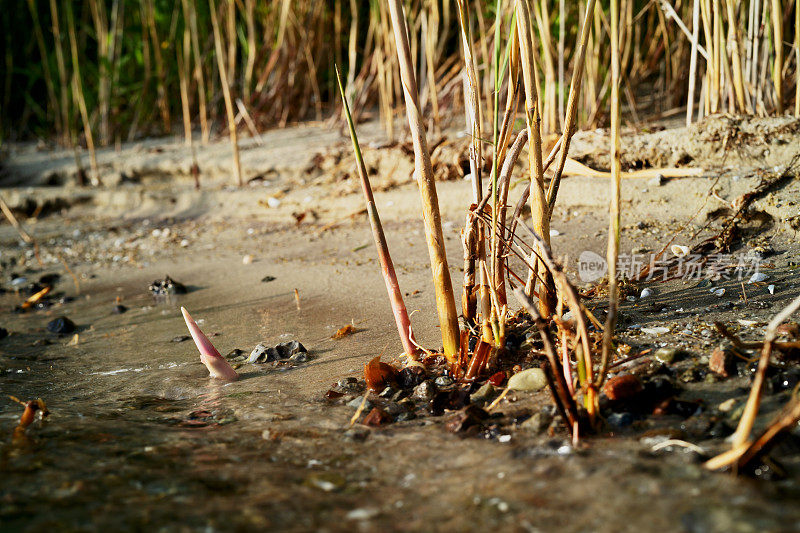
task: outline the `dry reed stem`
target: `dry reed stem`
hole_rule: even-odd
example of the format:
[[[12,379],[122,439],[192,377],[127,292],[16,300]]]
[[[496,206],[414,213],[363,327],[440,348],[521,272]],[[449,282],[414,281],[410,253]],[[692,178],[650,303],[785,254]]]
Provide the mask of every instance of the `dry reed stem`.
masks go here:
[[[421,195],[423,216],[436,296],[436,301],[444,353],[450,363],[456,362],[460,337],[456,307],[446,255],[434,175],[424,128],[418,102],[418,91],[411,54],[405,17],[400,0],[387,0],[395,36],[396,51],[399,64],[407,117],[414,147],[415,159],[415,171]]]
[[[773,72],[773,81],[775,92],[775,106],[777,114],[783,114],[783,27],[782,20],[783,14],[781,0],[772,0],[772,22],[774,55]]]
[[[777,328],[800,308],[800,297],[798,297],[772,319],[766,329],[764,342],[758,366],[747,402],[736,431],[732,438],[733,448],[745,443],[749,437],[759,408],[764,380],[774,342],[777,336]]]
[[[732,76],[733,86],[739,112],[750,112],[749,106],[745,96],[745,91],[742,67],[741,45],[741,41],[739,29],[739,19],[736,13],[736,7],[733,0],[726,0],[726,6],[729,28],[729,43],[731,50]]]
[[[597,387],[595,383],[587,323],[584,311],[577,291],[568,279],[561,266],[554,261],[549,247],[541,237],[533,230],[520,220],[520,224],[534,240],[531,256],[539,259],[557,284],[560,296],[564,299],[573,315],[576,323],[576,335],[582,349],[583,362],[586,374],[586,380],[584,386],[585,402],[592,424],[594,424],[598,408],[598,399]],[[519,246],[515,241],[514,245]]]
[[[73,66],[73,75],[72,80],[73,94],[73,98],[79,110],[84,130],[87,145],[90,155],[90,162],[92,170],[92,185],[97,186],[102,185],[97,161],[93,136],[88,112],[84,95],[82,83],[74,20],[71,4],[67,3],[67,26],[70,43],[71,55]]]
[[[234,179],[239,187],[243,187],[243,177],[241,171],[238,143],[238,137],[230,85],[223,55],[223,49],[220,30],[216,12],[215,0],[209,0],[210,6],[210,14],[212,23],[218,70],[224,98],[227,117],[230,140],[232,148],[233,170]]]
[[[795,26],[794,31],[795,37],[794,41],[795,57],[795,75],[796,79],[795,84],[795,116],[800,118],[800,0],[795,0]]]
[[[573,69],[567,107],[564,131],[562,138],[561,156],[547,192],[547,202],[548,208],[551,214],[555,203],[561,178],[568,154],[571,137],[575,133],[577,126],[576,122],[579,96],[583,74],[587,46],[590,30],[590,23],[592,19],[595,6],[595,0],[587,0],[586,12],[576,53],[575,63]]]
[[[777,328],[800,308],[800,295],[773,318],[767,326],[758,365],[749,396],[735,433],[731,437],[732,445],[731,449],[710,459],[704,463],[704,467],[712,470],[722,468],[738,462],[752,447],[752,443],[749,439],[760,405],[763,386],[773,346],[777,337]]]
[[[533,25],[528,0],[516,0],[517,26],[519,42],[520,58],[526,101],[526,119],[529,141],[530,191],[531,208],[534,230],[545,239],[545,243],[549,244],[549,216],[544,188],[544,174],[542,158],[541,129],[541,117],[537,87],[535,50],[533,40]],[[545,274],[545,285],[539,292],[540,312],[545,318],[549,318],[553,307],[550,296],[551,288],[549,277]],[[533,269],[529,276],[530,281],[526,290],[527,294],[531,295],[535,289]],[[537,263],[535,269],[542,267]]]
[[[574,398],[570,393],[568,384],[565,379],[565,375],[556,351],[555,346],[546,322],[538,312],[534,303],[524,291],[518,287],[513,291],[518,300],[531,316],[538,331],[543,344],[543,349],[548,360],[552,374],[547,377],[552,381],[551,392],[555,403],[571,427],[578,420],[576,404]]]
[[[611,0],[610,5],[611,29],[610,33],[611,45],[611,99],[610,103],[611,111],[611,140],[610,144],[611,160],[611,184],[609,214],[609,228],[607,253],[608,273],[608,312],[603,333],[601,359],[601,365],[595,385],[599,389],[603,384],[613,346],[613,338],[617,320],[619,297],[619,290],[617,276],[617,261],[620,243],[620,191],[621,177],[620,154],[620,83],[619,14],[619,0]]]
[[[699,20],[700,0],[693,0],[692,21],[692,44],[690,60],[690,66],[688,88],[686,118],[686,125],[691,126],[694,108],[694,100],[697,72],[697,59],[699,44]]]
[[[55,42],[55,53],[60,85],[60,109],[63,128],[63,144],[72,146],[72,127],[70,123],[69,112],[69,85],[65,59],[62,46],[58,9],[56,0],[50,0],[50,9],[52,29]]]
[[[465,0],[457,0],[457,8],[466,77],[464,87],[466,120],[471,136],[469,152],[469,161],[474,204],[480,202],[482,191],[482,117],[476,68],[472,48],[469,14]],[[483,242],[483,235],[475,226],[469,227],[470,216],[467,216],[468,223],[464,237],[464,284],[462,296],[462,310],[467,324],[472,324],[477,316],[477,299],[474,294],[476,264],[483,260],[485,249]],[[480,291],[482,304],[486,299],[485,288],[486,282],[481,271]],[[484,341],[488,342],[484,310],[485,306],[481,306],[484,317]]]

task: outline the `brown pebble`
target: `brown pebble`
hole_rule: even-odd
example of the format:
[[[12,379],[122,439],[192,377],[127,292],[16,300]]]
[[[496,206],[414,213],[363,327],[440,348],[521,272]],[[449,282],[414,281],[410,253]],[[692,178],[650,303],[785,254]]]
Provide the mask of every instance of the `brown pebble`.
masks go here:
[[[709,361],[709,369],[716,374],[725,378],[730,377],[732,369],[733,355],[731,351],[721,347],[717,347],[712,354]]]
[[[609,399],[614,401],[630,399],[638,394],[643,390],[643,386],[641,382],[636,376],[629,374],[615,376],[608,380],[603,388],[603,391]]]
[[[391,418],[389,414],[377,407],[374,407],[367,415],[362,422],[363,425],[377,427],[391,422]]]

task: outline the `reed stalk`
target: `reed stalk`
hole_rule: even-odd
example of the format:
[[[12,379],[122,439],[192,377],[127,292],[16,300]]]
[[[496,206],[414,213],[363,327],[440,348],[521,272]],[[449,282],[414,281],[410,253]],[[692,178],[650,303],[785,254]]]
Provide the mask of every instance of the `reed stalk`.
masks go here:
[[[771,6],[773,43],[774,51],[774,60],[772,74],[775,93],[775,106],[776,112],[779,116],[784,113],[783,100],[783,20],[783,14],[781,0],[772,0]]]
[[[230,140],[232,149],[232,155],[233,175],[235,181],[239,187],[243,187],[243,177],[241,171],[238,143],[238,137],[230,85],[226,68],[221,35],[215,3],[215,0],[209,0],[210,6],[210,15],[212,24],[218,71],[224,99]]]
[[[689,71],[688,92],[687,99],[686,122],[687,126],[691,125],[693,116],[694,106],[694,99],[697,71],[697,59],[699,43],[699,35],[700,0],[693,0],[692,19],[692,37],[690,63]]]
[[[49,0],[52,30],[55,42],[55,53],[60,85],[60,110],[61,114],[63,142],[66,145],[72,145],[71,126],[69,115],[69,84],[61,37],[58,7],[57,0]]]
[[[800,0],[795,0],[795,21],[794,34],[795,64],[795,116],[800,118]]]
[[[620,154],[620,77],[619,20],[620,16],[619,7],[619,0],[610,0],[611,80],[611,96],[610,100],[611,136],[610,150],[612,175],[610,196],[608,245],[607,250],[608,278],[608,312],[603,333],[601,359],[601,365],[597,377],[596,387],[599,389],[603,384],[613,348],[613,340],[617,319],[619,299],[619,288],[617,276],[617,261],[620,243],[620,187],[621,177]]]
[[[155,17],[155,8],[152,0],[143,0],[143,7],[145,19],[142,23],[146,24],[151,42],[156,74],[157,96],[158,107],[161,113],[162,123],[164,133],[170,133],[171,123],[169,106],[167,98],[167,91],[165,77],[165,70],[162,52],[162,46],[158,34]]]
[[[482,195],[482,116],[477,71],[473,54],[469,14],[466,0],[457,0],[457,6],[462,48],[464,56],[465,81],[464,85],[466,124],[470,134],[469,162],[471,177],[473,204],[479,204]],[[485,258],[484,234],[478,226],[471,223],[472,217],[468,215],[465,230],[464,249],[465,267],[464,286],[462,296],[462,311],[466,322],[469,326],[474,323],[477,317],[477,300],[474,296],[476,265],[482,263]],[[487,281],[484,276],[484,272],[481,268],[478,273],[480,277],[481,327],[484,342],[492,343],[492,334],[487,315],[488,292]]]
[[[704,463],[705,467],[709,469],[718,469],[737,462],[750,448],[750,437],[760,405],[766,373],[774,344],[777,337],[777,328],[800,309],[800,297],[797,297],[771,320],[767,326],[757,368],[748,398],[735,432],[731,437],[732,446],[730,450],[716,456]]]
[[[734,0],[726,0],[726,5],[729,28],[729,41],[731,49],[731,56],[733,83],[734,91],[736,98],[738,108],[740,112],[750,111],[746,96],[742,65],[741,40],[737,15]]]
[[[201,143],[207,143],[210,137],[210,127],[208,121],[206,103],[206,90],[205,77],[202,65],[202,56],[200,52],[197,22],[197,17],[194,0],[181,0],[185,22],[189,28],[192,51],[194,59],[194,65],[193,74],[197,84],[197,89],[200,125],[201,131]]]
[[[585,62],[587,45],[595,6],[595,0],[588,0],[580,36],[575,56],[567,106],[565,125],[562,137],[562,145],[559,160],[547,192],[547,201],[548,217],[554,207],[561,179],[569,150],[570,141],[576,130],[577,126],[576,120],[579,101],[578,103]]]
[[[559,12],[559,19],[558,26],[559,30],[558,43],[558,115],[560,128],[563,133],[565,123],[564,114],[565,78],[565,65],[566,61],[565,56],[565,41],[566,13],[565,0],[558,0]]]
[[[542,52],[541,59],[545,75],[545,87],[542,112],[543,118],[543,132],[548,133],[554,132],[558,129],[555,101],[556,103],[556,69],[553,63],[552,37],[550,29],[551,22],[549,13],[547,9],[547,0],[534,0],[533,5],[539,33]]]
[[[529,141],[530,197],[534,231],[549,245],[549,215],[544,188],[544,174],[542,158],[541,119],[535,71],[536,66],[532,18],[527,0],[516,0],[517,25],[521,67],[526,100],[525,110]],[[541,262],[537,261],[535,270],[545,275],[545,285],[539,292],[540,314],[548,320],[552,313],[553,305],[551,298],[551,282]],[[525,292],[530,296],[535,288],[532,282]],[[531,272],[531,279],[535,279],[535,272]]]
[[[367,171],[365,166],[352,117],[340,76],[338,68],[336,68],[337,81],[342,99],[344,112],[346,117],[356,160],[359,177],[367,206],[367,212],[374,238],[384,279],[401,341],[408,357],[415,361],[418,357],[419,350],[414,339],[410,321],[397,278],[375,202]]]
[[[72,86],[73,90],[73,98],[79,110],[84,130],[88,150],[89,150],[92,173],[91,181],[93,186],[99,186],[102,184],[97,161],[93,136],[83,90],[74,20],[71,3],[66,3],[67,24],[73,68]]]
[[[436,301],[444,353],[450,363],[456,363],[459,346],[460,336],[455,302],[446,255],[434,175],[418,100],[418,90],[412,61],[405,15],[400,0],[387,0],[395,38],[397,56],[399,64],[407,117],[414,147],[415,159],[415,171],[421,195],[423,216],[436,296]]]
[[[245,0],[244,6],[247,41],[246,61],[242,83],[242,91],[244,102],[249,104],[251,99],[251,87],[256,58],[256,41],[255,18],[254,14],[255,6],[255,0]]]
[[[177,63],[178,71],[180,95],[184,130],[185,145],[192,148],[192,132],[188,88],[188,79],[187,81],[189,66],[189,36],[188,28],[185,28],[183,34],[183,47],[176,46]]]

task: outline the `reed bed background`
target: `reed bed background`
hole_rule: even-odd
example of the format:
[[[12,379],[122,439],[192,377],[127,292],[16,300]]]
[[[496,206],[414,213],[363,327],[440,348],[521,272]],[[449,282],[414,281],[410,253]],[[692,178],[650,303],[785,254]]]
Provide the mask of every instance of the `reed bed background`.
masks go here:
[[[231,132],[230,113],[241,129],[262,130],[301,120],[342,119],[333,66],[341,64],[346,96],[352,101],[356,121],[377,113],[390,137],[397,135],[403,95],[388,4],[380,1],[336,0],[325,2],[301,0],[183,0],[179,2],[152,0],[27,1],[27,9],[8,10],[0,21],[4,43],[0,104],[0,135],[7,140],[41,138],[69,146],[104,146],[146,136],[198,133],[200,143]],[[648,118],[685,114],[689,122],[716,111],[763,115],[788,112],[800,115],[798,72],[798,10],[796,0],[621,0],[619,31],[622,123],[636,125]],[[495,30],[511,21],[515,2],[495,2],[414,0],[403,4],[408,21],[410,51],[419,88],[419,105],[427,130],[462,123],[465,98],[481,108],[487,125],[496,120],[506,102],[495,102],[495,93],[515,97],[505,78],[495,92],[494,64],[505,59],[507,35]],[[542,103],[541,126],[542,136],[565,130],[565,107],[576,62],[581,24],[587,12],[587,1],[535,0],[530,3],[530,23],[535,34],[535,80]],[[611,80],[610,4],[600,2],[593,11],[587,31],[585,70],[575,104],[575,126],[581,128],[607,126]],[[476,86],[464,92],[465,74]],[[461,21],[460,12],[470,12],[469,20]],[[461,61],[466,48],[471,61]],[[98,181],[95,168],[89,178]]]

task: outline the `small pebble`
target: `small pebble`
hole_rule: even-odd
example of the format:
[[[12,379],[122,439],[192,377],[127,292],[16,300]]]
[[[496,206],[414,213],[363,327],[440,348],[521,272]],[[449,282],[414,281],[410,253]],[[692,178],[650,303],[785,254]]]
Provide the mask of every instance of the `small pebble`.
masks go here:
[[[454,383],[452,379],[448,376],[440,376],[436,378],[434,382],[437,387],[447,387],[453,384]]]
[[[654,358],[658,361],[665,364],[671,364],[674,360],[679,351],[677,348],[663,347],[656,350],[654,354]]]
[[[425,381],[415,387],[412,396],[415,399],[426,401],[430,401],[436,393],[436,387],[433,382],[429,381]]]
[[[46,327],[49,332],[56,334],[68,334],[74,332],[76,327],[74,322],[68,318],[63,316],[54,319],[49,322]]]
[[[511,376],[509,379],[507,387],[512,390],[531,391],[537,391],[547,387],[547,381],[544,372],[541,368],[530,368],[517,373]]]
[[[644,333],[651,335],[659,335],[667,333],[670,331],[668,327],[658,326],[656,327],[642,327],[641,330]]]
[[[361,405],[364,399],[364,396],[358,396],[346,404],[349,408],[358,409]],[[369,412],[373,407],[373,403],[368,399],[364,404],[363,412]]]
[[[632,414],[627,412],[614,412],[609,415],[607,419],[608,424],[612,427],[618,429],[626,427],[632,424],[634,420]]]

